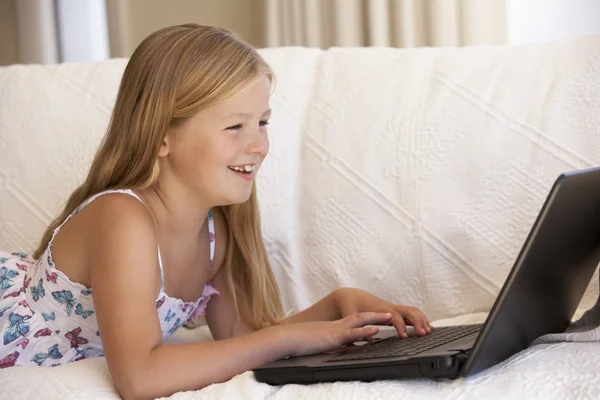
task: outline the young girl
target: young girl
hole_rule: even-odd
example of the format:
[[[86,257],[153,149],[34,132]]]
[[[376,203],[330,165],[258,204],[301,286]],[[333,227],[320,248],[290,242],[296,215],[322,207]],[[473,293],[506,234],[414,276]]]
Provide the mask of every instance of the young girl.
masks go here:
[[[105,356],[116,388],[125,399],[159,397],[220,382],[272,360],[330,350],[361,338],[371,339],[378,329],[367,325],[393,324],[401,336],[406,336],[406,321],[422,336],[432,329],[423,313],[416,308],[392,304],[358,289],[340,288],[301,313],[284,319],[278,290],[262,240],[254,179],[268,150],[267,126],[271,111],[268,105],[274,73],[255,50],[226,30],[195,25],[184,25],[162,29],[143,41],[132,56],[124,72],[110,124],[85,181],[71,195],[62,213],[48,227],[31,261],[23,255],[0,253],[0,367],[27,365],[53,366],[90,357]],[[164,339],[186,322],[204,314],[215,342],[163,344]]]

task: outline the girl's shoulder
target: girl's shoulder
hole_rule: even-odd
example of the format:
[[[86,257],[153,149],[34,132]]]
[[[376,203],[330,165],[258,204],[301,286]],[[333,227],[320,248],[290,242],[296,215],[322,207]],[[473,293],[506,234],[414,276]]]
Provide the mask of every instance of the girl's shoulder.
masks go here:
[[[91,271],[94,266],[103,264],[102,268],[115,264],[121,267],[121,261],[129,254],[143,254],[150,249],[150,254],[156,255],[156,245],[157,241],[152,217],[142,202],[131,194],[118,192],[107,192],[92,196],[75,209],[56,230],[47,247],[47,252],[51,255],[56,268],[60,270],[73,281],[91,286]]]
[[[156,237],[154,220],[149,210],[131,191],[123,192],[106,192],[95,195],[83,202],[71,215],[60,228],[56,238],[58,242],[55,246],[61,247],[61,236],[63,243],[75,245],[66,247],[71,249],[75,247],[81,249],[80,256],[88,255],[103,250],[110,251],[113,246],[123,246],[132,248],[140,243],[156,243]]]
[[[102,192],[92,196],[82,203],[76,210],[77,213],[87,209],[89,214],[106,216],[115,215],[119,215],[124,218],[133,217],[151,217],[150,212],[138,195],[131,190],[121,190],[117,191],[112,191]]]
[[[90,230],[99,235],[108,235],[112,236],[121,234],[137,236],[151,236],[152,241],[156,242],[155,225],[154,220],[149,210],[142,202],[139,198],[128,193],[118,192],[111,192],[99,196],[89,203],[85,204],[85,208],[78,210],[81,215],[83,222],[89,225]],[[98,235],[91,235],[92,238]]]

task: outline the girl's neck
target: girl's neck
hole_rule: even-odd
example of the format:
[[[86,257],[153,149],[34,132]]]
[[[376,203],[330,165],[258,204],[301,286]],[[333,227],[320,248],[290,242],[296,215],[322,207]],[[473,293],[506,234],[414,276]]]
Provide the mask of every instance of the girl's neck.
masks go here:
[[[167,235],[172,238],[177,237],[185,238],[198,237],[207,219],[208,212],[210,207],[200,204],[197,198],[193,197],[188,193],[157,184],[149,188],[138,191],[138,193],[151,212],[160,235]]]

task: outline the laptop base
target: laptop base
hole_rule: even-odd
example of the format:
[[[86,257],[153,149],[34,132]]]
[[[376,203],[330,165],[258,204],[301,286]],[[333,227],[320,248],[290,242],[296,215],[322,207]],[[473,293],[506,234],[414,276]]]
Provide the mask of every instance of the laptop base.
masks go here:
[[[362,381],[367,382],[379,380],[401,379],[408,378],[452,379],[456,379],[468,355],[464,352],[458,352],[452,355],[414,358],[407,360],[388,360],[380,362],[371,362],[360,365],[355,364],[346,366],[338,366],[292,367],[279,369],[278,374],[273,374],[271,369],[255,369],[254,371],[257,381],[267,383],[271,385],[281,385],[290,383],[305,384],[324,382],[349,381]]]

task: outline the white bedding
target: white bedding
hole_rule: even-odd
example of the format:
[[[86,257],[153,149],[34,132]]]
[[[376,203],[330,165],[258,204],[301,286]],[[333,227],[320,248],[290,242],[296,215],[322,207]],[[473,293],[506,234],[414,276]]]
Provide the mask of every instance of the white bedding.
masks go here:
[[[600,333],[590,342],[541,344],[529,348],[507,360],[473,377],[451,381],[447,380],[438,382],[425,379],[413,379],[365,383],[361,382],[344,382],[303,385],[272,386],[256,382],[252,372],[243,373],[224,383],[214,384],[198,391],[182,392],[169,397],[173,400],[232,399],[308,399],[312,400],[387,399],[405,399],[409,398],[433,400],[438,399],[558,399],[597,399],[600,392],[600,376],[597,371],[600,364]],[[41,399],[48,400],[120,399],[111,384],[108,370],[104,359],[90,359],[54,368],[40,367],[25,367],[11,368],[0,372],[0,397],[4,400]],[[477,313],[435,322],[435,326],[483,322],[487,314]],[[211,337],[203,326],[197,330],[177,332],[175,341],[206,340]]]
[[[519,252],[554,181],[561,172],[600,166],[600,49],[600,36],[548,44],[517,47],[503,46],[422,49],[338,48],[323,53],[303,135],[301,194],[298,213],[282,216],[286,221],[295,218],[300,231],[297,249],[286,241],[273,264],[289,306],[304,308],[339,286],[354,286],[376,293],[389,300],[418,306],[433,320],[489,310]],[[273,252],[278,249],[280,218],[275,224],[267,220],[264,231]],[[598,296],[597,274],[583,302],[592,305]],[[267,206],[265,216],[278,212]],[[299,252],[300,260],[285,256]]]
[[[260,51],[275,69],[278,83],[272,99],[271,153],[259,175],[259,194],[266,243],[287,310],[304,308],[340,285],[361,287],[388,299],[421,307],[432,320],[465,315],[451,322],[482,319],[479,312],[488,311],[506,276],[555,177],[562,172],[600,164],[600,36],[563,42],[519,47],[479,47],[460,49],[334,49],[324,52],[314,49],[272,49]],[[75,185],[81,182],[108,120],[125,60],[112,60],[103,63],[0,67],[0,249],[7,251],[30,250]],[[588,343],[539,344],[472,379],[444,383],[422,380],[273,387],[256,383],[250,372],[197,392],[176,394],[173,398],[339,399],[364,398],[473,398],[580,399],[600,397],[600,345],[595,337]],[[0,399],[116,399],[104,360],[88,360],[55,368],[14,368],[0,371]],[[590,307],[598,296],[597,273],[581,306]]]
[[[420,306],[432,320],[489,310],[555,177],[561,172],[600,164],[600,36],[544,45],[483,47],[456,49],[316,49],[294,48],[260,50],[278,75],[271,103],[273,114],[270,129],[271,150],[257,178],[265,241],[282,294],[286,311],[303,309],[341,285],[356,286],[393,301]],[[113,60],[97,63],[0,67],[0,249],[7,251],[30,251],[77,183],[82,181],[108,121],[125,60]],[[599,295],[597,274],[583,301],[589,307]]]

